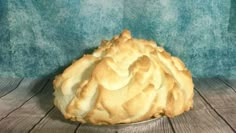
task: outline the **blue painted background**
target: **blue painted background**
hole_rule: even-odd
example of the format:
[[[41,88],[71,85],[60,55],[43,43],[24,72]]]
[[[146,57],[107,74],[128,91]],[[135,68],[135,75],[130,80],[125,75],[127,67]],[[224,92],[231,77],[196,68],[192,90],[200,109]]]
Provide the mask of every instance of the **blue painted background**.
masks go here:
[[[157,42],[173,55],[180,57],[195,77],[206,77],[219,76],[236,78],[236,0],[181,0],[177,1],[171,0],[94,0],[15,0],[0,0],[0,76],[34,77],[53,76],[60,72],[74,60],[79,58],[83,53],[87,53],[99,45],[102,39],[109,39],[113,36],[120,33],[124,28],[129,29],[132,33],[134,37],[139,38],[151,39]]]

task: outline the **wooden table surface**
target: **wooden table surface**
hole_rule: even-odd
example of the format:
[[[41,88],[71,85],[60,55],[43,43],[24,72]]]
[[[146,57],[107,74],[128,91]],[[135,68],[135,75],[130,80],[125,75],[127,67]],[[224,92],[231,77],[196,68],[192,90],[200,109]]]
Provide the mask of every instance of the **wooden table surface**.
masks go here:
[[[25,132],[40,132],[44,133],[48,132],[63,133],[93,133],[91,132],[102,133],[110,132],[119,133],[117,132],[126,133],[144,132],[173,133],[223,133],[221,132],[230,133],[236,133],[236,79],[206,78],[198,79],[194,78],[195,89],[194,102],[194,108],[190,111],[178,116],[174,118],[167,118],[165,117],[141,124],[137,124],[124,126],[93,126],[65,120],[57,108],[54,107],[53,102],[53,94],[52,81],[44,79],[32,79],[0,78],[0,133],[7,133],[14,132],[18,133]]]

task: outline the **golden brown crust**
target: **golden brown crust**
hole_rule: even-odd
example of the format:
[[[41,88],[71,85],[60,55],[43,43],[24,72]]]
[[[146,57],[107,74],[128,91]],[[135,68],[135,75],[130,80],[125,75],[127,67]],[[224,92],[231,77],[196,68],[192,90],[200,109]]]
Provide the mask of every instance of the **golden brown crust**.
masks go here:
[[[64,114],[65,118],[85,123],[86,122],[96,124],[112,124],[136,122],[148,119],[152,117],[161,117],[163,114],[169,117],[173,117],[189,110],[193,104],[193,84],[191,74],[180,59],[172,56],[161,47],[157,46],[154,41],[150,41],[132,38],[130,33],[128,30],[124,30],[119,36],[115,36],[111,41],[102,41],[101,45],[90,55],[86,55],[76,61],[70,66],[60,75],[57,76],[53,82],[55,91],[54,94],[55,96],[54,103],[60,110]]]

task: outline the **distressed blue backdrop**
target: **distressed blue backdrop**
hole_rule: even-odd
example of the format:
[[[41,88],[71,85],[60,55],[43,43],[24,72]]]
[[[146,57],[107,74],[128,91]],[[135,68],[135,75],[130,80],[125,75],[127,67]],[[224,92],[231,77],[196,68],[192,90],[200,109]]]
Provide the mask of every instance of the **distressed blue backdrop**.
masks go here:
[[[173,55],[180,57],[195,77],[210,77],[215,76],[236,77],[236,0],[178,0],[180,1],[169,0],[72,0],[0,0],[0,76],[36,77],[49,76],[53,76],[57,73],[59,73],[74,60],[79,58],[83,53],[87,53],[99,45],[102,39],[109,39],[113,36],[120,33],[124,28],[131,30],[134,37],[139,38],[151,39],[157,42]]]

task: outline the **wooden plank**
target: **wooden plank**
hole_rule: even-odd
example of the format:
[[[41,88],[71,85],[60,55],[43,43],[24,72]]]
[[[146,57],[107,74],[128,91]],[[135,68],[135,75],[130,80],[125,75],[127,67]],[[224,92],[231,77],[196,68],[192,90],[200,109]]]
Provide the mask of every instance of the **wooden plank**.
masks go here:
[[[236,79],[227,79],[223,78],[225,79],[221,78],[222,81],[224,82],[233,89],[234,89],[235,93],[236,91]]]
[[[221,109],[216,109],[227,121],[236,131],[236,108],[223,108]],[[220,79],[224,82],[236,92],[236,79],[224,79],[226,78],[222,79],[222,78]]]
[[[230,128],[235,132],[236,132],[235,123],[221,110],[227,109],[228,112],[233,112],[229,110],[236,108],[236,102],[235,104],[236,98],[236,94],[234,90],[230,87],[225,84],[225,83],[218,79],[195,79],[196,84],[195,85],[197,90],[206,102],[217,114],[221,119],[225,121],[225,123],[229,125]]]
[[[236,130],[236,108],[227,108],[223,109],[224,108],[220,109],[216,109],[217,111],[218,112],[226,119],[229,124],[230,122],[230,124],[232,127],[233,128]]]
[[[176,133],[207,133],[214,133],[218,132],[225,133],[231,133],[235,132],[218,116],[213,110],[205,109],[201,109],[203,110],[192,110],[181,115],[171,119],[171,121],[175,130]]]
[[[47,81],[48,80],[34,79],[24,79],[18,87],[13,91],[6,95],[0,99],[0,121],[6,117],[11,113],[21,106],[35,95],[43,88]]]
[[[0,98],[4,96],[15,89],[19,84],[20,83],[22,79],[18,78],[6,78],[0,77]]]
[[[211,108],[205,101],[197,91],[194,91],[194,105],[193,109],[180,115],[170,119],[171,122],[175,131],[175,132],[180,133],[189,132],[193,133],[210,132],[214,133],[217,132],[233,132],[233,131],[227,123],[212,109]],[[195,86],[198,86],[198,83],[195,83]]]
[[[97,126],[85,124],[80,125],[80,126],[77,131],[77,133],[94,133],[92,132],[101,133],[138,133],[151,133],[158,132],[173,133],[173,131],[169,123],[167,118],[165,117],[158,119],[142,123],[137,124],[123,125],[104,126]]]
[[[53,108],[44,119],[43,119],[29,132],[38,133],[54,132],[59,133],[74,133],[74,132],[79,124],[78,122],[72,122],[68,120],[65,120],[65,119],[62,114],[61,114],[57,108]]]
[[[39,93],[39,94],[32,98],[28,101],[21,107],[9,115],[4,119],[1,121],[0,122],[0,131],[3,132],[28,132],[33,126],[37,124],[38,120],[39,122],[53,106],[52,97],[53,99],[52,94],[53,90],[51,82],[48,82],[46,86],[47,87],[44,87],[43,91]]]
[[[195,84],[195,87],[207,101],[214,109],[219,108],[229,108],[236,107],[236,98],[235,91],[220,80],[215,78],[208,78],[204,79],[196,79],[194,80]]]
[[[193,109],[190,110],[200,110],[209,108],[209,107],[199,94],[194,90],[194,96],[193,101],[194,101],[193,105]]]

